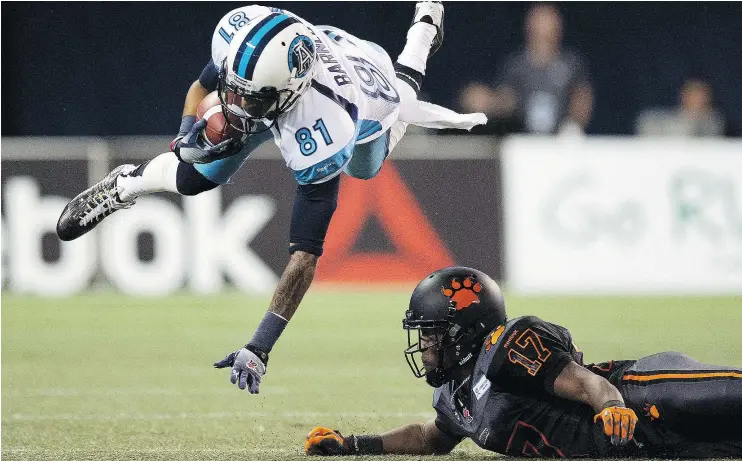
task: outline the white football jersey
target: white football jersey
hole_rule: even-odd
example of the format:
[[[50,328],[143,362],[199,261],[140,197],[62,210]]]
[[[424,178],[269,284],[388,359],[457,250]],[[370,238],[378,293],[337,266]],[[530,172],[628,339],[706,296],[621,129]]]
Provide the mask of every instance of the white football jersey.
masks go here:
[[[301,184],[324,182],[338,175],[350,160],[355,145],[372,141],[386,132],[397,119],[399,111],[400,96],[395,86],[396,78],[391,59],[383,49],[373,43],[362,40],[336,28],[312,25],[301,20],[315,32],[316,72],[310,88],[304,93],[295,107],[280,116],[272,129],[275,142],[280,149],[286,163],[295,173],[297,181]],[[212,59],[218,67],[227,55],[232,35],[252,18],[280,10],[254,5],[231,10],[218,24],[212,40]],[[295,16],[283,10],[284,14]]]

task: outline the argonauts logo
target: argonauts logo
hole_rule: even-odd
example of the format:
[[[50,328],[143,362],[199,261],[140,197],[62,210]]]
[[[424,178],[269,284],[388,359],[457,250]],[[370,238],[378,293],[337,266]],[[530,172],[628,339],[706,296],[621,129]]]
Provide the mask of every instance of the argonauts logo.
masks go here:
[[[296,78],[300,78],[306,76],[314,63],[316,54],[315,53],[315,47],[311,39],[303,34],[295,38],[289,46],[288,61],[289,71],[296,69]]]

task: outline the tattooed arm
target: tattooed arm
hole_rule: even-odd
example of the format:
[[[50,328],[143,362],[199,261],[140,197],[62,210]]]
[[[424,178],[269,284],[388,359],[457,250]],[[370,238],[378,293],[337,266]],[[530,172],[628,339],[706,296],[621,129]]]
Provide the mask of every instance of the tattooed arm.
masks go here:
[[[281,317],[287,321],[291,319],[312,282],[319,257],[313,254],[302,251],[297,251],[292,254],[289,262],[283,273],[279,283],[275,291],[268,310],[273,313]]]
[[[292,214],[290,233],[290,244],[291,258],[283,274],[270,304],[269,311],[288,321],[293,315],[312,282],[319,257],[323,251],[323,246],[330,222],[337,206],[340,178],[338,176],[324,183],[301,185],[297,187]]]
[[[230,378],[231,384],[237,384],[240,389],[248,389],[251,394],[259,394],[259,386],[266,371],[266,367],[270,350],[297,309],[302,299],[312,282],[317,262],[318,256],[302,251],[294,251],[288,264],[275,291],[269,309],[251,341],[242,348],[233,352],[219,362],[213,363],[216,368],[232,367]]]
[[[258,393],[260,384],[265,373],[269,354],[297,309],[313,280],[317,263],[320,255],[331,217],[336,209],[339,186],[339,176],[324,183],[298,186],[293,210],[291,228],[290,260],[286,267],[276,288],[268,310],[249,343],[213,365],[218,368],[232,367],[230,381],[241,389],[249,389],[250,393]]]

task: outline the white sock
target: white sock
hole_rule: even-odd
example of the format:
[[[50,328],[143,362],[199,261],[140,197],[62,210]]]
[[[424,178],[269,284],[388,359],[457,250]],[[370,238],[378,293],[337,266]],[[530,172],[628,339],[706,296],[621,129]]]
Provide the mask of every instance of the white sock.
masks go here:
[[[177,188],[177,172],[179,161],[177,157],[171,152],[167,152],[159,155],[150,161],[145,167],[141,176],[119,176],[116,185],[122,189],[119,193],[119,198],[123,201],[130,201],[141,195],[155,192],[166,191],[178,193]]]
[[[389,134],[389,143],[388,150],[390,154],[395,147],[405,134],[408,124],[408,123],[397,121],[390,127]]]
[[[396,81],[397,85],[396,86],[400,95],[400,105],[399,103],[400,110],[398,120],[402,120],[406,122],[410,119],[414,119],[417,111],[417,107],[419,103],[414,89],[404,80],[397,78]]]
[[[407,36],[407,41],[405,47],[397,60],[401,64],[411,68],[425,75],[426,65],[431,46],[437,32],[437,28],[433,25],[427,23],[419,22],[412,25],[408,31]]]

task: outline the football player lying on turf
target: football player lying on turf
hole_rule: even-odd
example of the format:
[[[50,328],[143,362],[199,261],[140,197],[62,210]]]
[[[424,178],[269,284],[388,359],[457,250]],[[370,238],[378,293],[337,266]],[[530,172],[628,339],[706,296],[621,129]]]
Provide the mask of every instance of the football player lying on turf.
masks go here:
[[[423,377],[435,389],[433,403],[437,418],[426,423],[410,424],[380,435],[345,436],[324,427],[317,427],[308,434],[304,450],[311,455],[389,454],[446,454],[467,437],[483,449],[514,456],[559,457],[618,457],[622,456],[681,457],[711,457],[742,456],[742,369],[703,364],[678,352],[665,352],[634,360],[625,360],[586,365],[568,330],[530,315],[507,321],[504,299],[497,284],[484,273],[465,267],[452,267],[435,272],[418,284],[412,295],[402,326],[408,333],[407,361],[416,377]]]
[[[212,58],[187,94],[180,132],[171,145],[172,152],[164,153],[141,165],[122,165],[113,170],[106,178],[72,200],[61,214],[56,230],[61,240],[72,240],[83,235],[116,210],[131,207],[138,196],[163,190],[192,196],[226,183],[257,146],[272,138],[298,181],[291,221],[289,251],[291,255],[264,318],[250,342],[214,365],[219,368],[232,366],[231,381],[251,393],[257,393],[270,353],[312,282],[329,223],[336,208],[340,173],[367,180],[378,174],[385,159],[401,139],[409,123],[430,128],[470,128],[487,122],[484,114],[461,114],[417,99],[429,55],[437,50],[443,39],[443,6],[438,2],[418,2],[402,53],[395,64],[381,47],[335,28],[313,25],[287,11],[255,5],[235,9],[224,16],[215,29],[212,41]],[[205,118],[196,122],[196,110],[205,97],[217,89],[224,118],[242,137],[210,144],[204,140]]]

